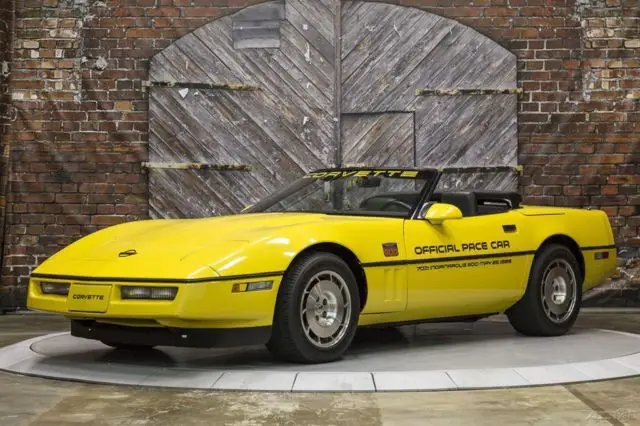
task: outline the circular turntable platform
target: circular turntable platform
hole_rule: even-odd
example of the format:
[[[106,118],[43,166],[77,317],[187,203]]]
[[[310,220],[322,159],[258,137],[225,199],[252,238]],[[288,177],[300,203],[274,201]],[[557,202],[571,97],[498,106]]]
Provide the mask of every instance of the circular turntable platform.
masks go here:
[[[491,319],[467,324],[433,324],[393,328],[360,330],[351,348],[342,360],[328,364],[304,365],[285,363],[275,360],[263,346],[242,347],[223,349],[197,349],[161,347],[154,350],[139,352],[114,350],[96,341],[74,338],[67,333],[49,334],[0,349],[0,369],[28,375],[68,380],[115,384],[196,389],[312,392],[317,391],[404,391],[476,389],[531,386],[592,381],[640,375],[640,335],[599,329],[575,329],[568,335],[551,338],[535,338],[518,335],[505,321]]]

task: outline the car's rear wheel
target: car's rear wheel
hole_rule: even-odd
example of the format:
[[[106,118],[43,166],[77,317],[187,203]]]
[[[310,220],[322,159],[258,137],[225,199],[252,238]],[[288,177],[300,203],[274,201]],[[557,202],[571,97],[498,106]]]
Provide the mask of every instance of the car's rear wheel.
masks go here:
[[[121,350],[138,351],[150,350],[155,347],[152,345],[130,344],[121,343],[110,341],[101,341],[102,343],[115,349]]]
[[[507,311],[507,315],[512,326],[520,333],[533,336],[556,336],[564,334],[570,330],[576,320],[581,306],[583,277],[577,260],[574,254],[565,246],[557,244],[550,244],[542,249],[535,257],[525,295],[522,299]]]
[[[347,264],[339,257],[329,253],[311,253],[298,260],[292,265],[283,278],[276,305],[272,336],[267,346],[272,353],[281,359],[302,363],[318,363],[329,362],[340,358],[352,342],[357,326],[360,309],[360,301],[355,276]]]

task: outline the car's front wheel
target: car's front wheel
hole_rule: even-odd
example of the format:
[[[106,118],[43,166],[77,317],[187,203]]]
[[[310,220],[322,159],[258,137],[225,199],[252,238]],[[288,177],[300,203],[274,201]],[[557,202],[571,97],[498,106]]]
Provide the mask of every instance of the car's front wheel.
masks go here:
[[[296,261],[286,273],[279,292],[274,318],[272,336],[267,346],[274,355],[285,360],[302,363],[320,363],[333,361],[341,357],[353,340],[360,311],[360,301],[355,276],[347,264],[340,258],[330,253],[321,252],[307,255]]]
[[[507,311],[507,315],[512,326],[520,333],[533,336],[556,336],[564,334],[572,327],[577,318],[581,306],[583,277],[577,260],[573,253],[564,245],[552,244],[543,248],[535,257],[525,295],[522,299]]]

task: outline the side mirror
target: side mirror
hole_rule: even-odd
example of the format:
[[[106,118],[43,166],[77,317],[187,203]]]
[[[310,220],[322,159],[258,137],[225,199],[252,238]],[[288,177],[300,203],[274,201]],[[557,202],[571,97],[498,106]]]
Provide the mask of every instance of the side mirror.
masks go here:
[[[454,205],[442,203],[434,203],[425,214],[424,218],[432,224],[439,225],[443,223],[444,221],[449,220],[461,219],[463,215],[460,209]]]

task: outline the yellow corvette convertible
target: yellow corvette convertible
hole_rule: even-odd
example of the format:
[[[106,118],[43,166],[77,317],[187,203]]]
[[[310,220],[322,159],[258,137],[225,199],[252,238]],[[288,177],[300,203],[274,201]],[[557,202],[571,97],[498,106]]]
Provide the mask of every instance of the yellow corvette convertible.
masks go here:
[[[612,230],[605,212],[582,209],[523,206],[518,193],[478,191],[436,191],[442,170],[340,168],[311,172],[282,190],[235,215],[197,219],[136,221],[104,229],[77,241],[45,261],[32,274],[29,287],[28,308],[58,313],[70,319],[72,335],[99,340],[112,347],[135,349],[163,346],[205,347],[264,344],[279,358],[302,363],[327,362],[338,358],[348,349],[358,326],[406,324],[433,321],[472,321],[497,313],[505,313],[516,330],[525,335],[552,336],[566,333],[577,319],[582,292],[603,282],[615,270],[616,252]]]

